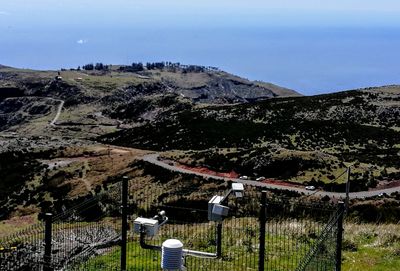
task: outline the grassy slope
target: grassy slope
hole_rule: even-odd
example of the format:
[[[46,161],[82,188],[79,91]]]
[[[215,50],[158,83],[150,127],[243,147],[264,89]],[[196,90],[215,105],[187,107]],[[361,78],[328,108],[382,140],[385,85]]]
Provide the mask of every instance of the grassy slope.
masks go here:
[[[340,148],[357,147],[360,151],[366,146],[372,149],[379,147],[393,147],[399,140],[399,133],[386,127],[397,128],[398,124],[396,114],[386,116],[391,108],[381,114],[377,113],[387,108],[369,108],[371,101],[366,100],[367,93],[353,92],[322,96],[272,100],[257,103],[226,107],[209,107],[182,112],[173,119],[167,117],[159,122],[135,129],[124,131],[120,134],[113,135],[118,143],[136,145],[140,144],[145,147],[161,149],[165,142],[168,146],[163,149],[203,149],[213,147],[250,147],[256,144],[276,140],[293,149],[306,150],[321,149],[334,152],[334,147]],[[348,98],[362,100],[346,104],[342,101]],[[167,141],[160,142],[155,139],[162,135],[167,136]],[[142,142],[142,138],[145,134],[149,137],[146,142]],[[396,101],[396,106],[392,106],[396,111],[399,107],[400,103]],[[337,112],[329,114],[333,109]],[[179,138],[171,136],[178,134]],[[345,155],[350,156],[351,152]]]
[[[0,92],[2,87],[14,87],[24,91],[25,95],[37,97],[30,102],[24,101],[25,107],[19,108],[15,106],[15,112],[8,112],[3,116],[8,122],[3,127],[15,132],[27,135],[40,135],[44,133],[49,133],[54,136],[88,137],[90,138],[113,132],[118,130],[118,121],[109,117],[110,113],[119,110],[130,110],[139,103],[150,105],[139,111],[137,115],[128,119],[121,116],[117,118],[130,124],[143,119],[152,121],[157,115],[160,104],[154,94],[163,95],[172,91],[169,95],[179,95],[189,92],[196,96],[196,88],[204,86],[217,96],[218,91],[222,91],[224,82],[235,85],[231,82],[239,82],[238,88],[245,92],[245,88],[253,88],[255,92],[270,91],[279,91],[284,89],[268,83],[264,86],[221,71],[194,73],[173,72],[166,70],[154,70],[137,73],[118,72],[118,66],[113,66],[110,72],[88,71],[60,71],[62,81],[55,82],[57,71],[38,71],[5,67],[1,69],[2,77],[0,81]],[[54,115],[59,104],[58,100],[64,100],[65,104],[58,122],[64,129],[56,129],[60,127],[47,127]],[[49,108],[45,114],[32,115],[28,110],[41,104]],[[8,98],[12,102],[18,105],[20,97]],[[149,88],[155,88],[156,93],[146,93]],[[189,98],[181,99],[184,104],[189,103]],[[291,94],[290,89],[281,94]],[[136,89],[138,93],[134,94],[129,92]],[[52,101],[49,97],[56,99]]]
[[[350,224],[345,227],[345,246],[343,270],[354,271],[396,271],[400,266],[400,226],[393,224],[384,224],[380,225],[368,224]]]
[[[192,160],[203,161],[202,165],[225,171],[236,170],[240,173],[248,175],[254,174],[287,179],[303,182],[313,178],[322,182],[328,182],[350,164],[354,164],[354,179],[369,185],[376,185],[376,178],[385,178],[390,170],[392,174],[389,178],[394,179],[399,178],[399,146],[400,138],[398,118],[400,110],[399,87],[386,88],[361,91],[352,91],[311,97],[283,98],[242,105],[201,107],[179,112],[172,118],[166,115],[157,122],[105,136],[102,140],[128,146],[160,150],[197,150],[188,155]],[[276,167],[266,168],[270,160],[293,164],[297,171],[291,173],[279,172]],[[229,151],[216,158],[221,148]],[[263,161],[264,165],[258,165],[257,159]]]
[[[22,216],[40,212],[52,208],[60,208],[60,206],[69,202],[82,199],[102,187],[103,183],[122,174],[128,169],[130,164],[146,152],[140,150],[115,148],[101,145],[86,145],[84,146],[72,146],[56,148],[50,150],[46,152],[37,148],[30,158],[23,155],[19,157],[0,162],[0,169],[6,174],[7,178],[4,178],[0,184],[1,192],[1,198],[8,196],[7,201],[3,202],[0,210],[0,214],[6,216]],[[10,154],[5,153],[3,157]]]
[[[345,226],[345,250],[343,255],[344,259],[342,269],[344,271],[397,271],[400,264],[400,244],[399,225],[388,224],[380,225],[347,223]],[[150,251],[145,251],[140,248],[137,241],[128,244],[128,267],[133,268],[132,270],[152,269],[156,269],[160,263],[160,256],[158,252]],[[254,268],[256,264],[257,253],[244,252],[235,254],[234,260],[228,257],[224,260],[202,260],[198,261],[197,266],[202,266],[206,268],[210,266],[214,267],[218,266],[220,270],[239,270],[237,264],[241,262],[252,263],[254,260]],[[120,251],[118,248],[112,252],[92,259],[84,266],[90,270],[96,270],[101,267],[117,268],[119,263]],[[282,259],[273,259],[280,263],[286,266],[285,260],[288,255],[282,255]],[[272,236],[268,235],[268,243],[272,240],[277,241],[278,236]],[[189,265],[194,258],[188,256]]]

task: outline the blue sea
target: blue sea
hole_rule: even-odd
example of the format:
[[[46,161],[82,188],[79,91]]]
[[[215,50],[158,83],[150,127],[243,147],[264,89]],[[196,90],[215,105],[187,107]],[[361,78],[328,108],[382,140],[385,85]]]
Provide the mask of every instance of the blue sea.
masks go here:
[[[119,10],[118,16],[113,13],[109,15],[104,11],[85,12],[81,9],[62,13],[60,8],[36,10],[23,9],[18,15],[13,15],[17,7],[10,6],[6,11],[0,11],[0,64],[23,68],[46,69],[72,68],[91,62],[102,62],[106,64],[129,64],[133,62],[171,61],[180,63],[213,66],[252,80],[260,80],[273,83],[296,90],[303,94],[310,95],[364,87],[392,84],[400,84],[400,25],[351,23],[336,23],[334,18],[327,23],[319,24],[319,18],[299,24],[294,20],[286,24],[279,23],[279,14],[272,16],[275,20],[268,20],[268,14],[259,14],[254,18],[247,14],[235,20],[236,13],[225,15],[216,19],[212,16],[191,18],[190,14],[177,19],[160,11],[155,15],[144,14]],[[285,21],[291,16],[286,14]]]

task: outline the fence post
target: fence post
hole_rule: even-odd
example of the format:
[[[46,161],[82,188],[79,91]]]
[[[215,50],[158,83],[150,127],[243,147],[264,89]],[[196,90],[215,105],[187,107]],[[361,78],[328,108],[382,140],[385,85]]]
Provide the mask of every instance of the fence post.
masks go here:
[[[219,259],[222,255],[222,223],[218,222],[217,225],[217,256]]]
[[[52,220],[53,216],[52,213],[46,213],[44,214],[45,224],[45,242],[44,261],[44,270],[47,271],[52,271],[51,265],[52,255],[51,256],[52,250]]]
[[[266,197],[267,191],[263,190],[261,196],[260,210],[259,219],[260,234],[259,239],[259,271],[264,271],[265,259],[265,244],[266,224]]]
[[[127,176],[123,176],[122,181],[122,203],[121,210],[122,214],[121,233],[122,231],[121,238],[121,270],[124,271],[126,270],[127,254],[127,230],[128,226],[127,221],[127,213],[128,185],[128,178]]]
[[[343,202],[339,202],[338,205],[339,210],[339,214],[337,227],[337,231],[336,250],[336,271],[341,271],[342,253],[342,249],[343,229],[343,221],[345,209],[345,203]]]

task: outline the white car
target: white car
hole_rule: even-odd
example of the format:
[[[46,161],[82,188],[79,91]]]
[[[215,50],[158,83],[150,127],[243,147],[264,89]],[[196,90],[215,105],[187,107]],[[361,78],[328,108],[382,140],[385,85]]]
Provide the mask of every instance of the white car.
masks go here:
[[[316,189],[315,186],[305,186],[305,189],[308,190],[315,190]]]
[[[256,181],[262,181],[266,179],[266,178],[262,176],[257,178],[256,177]]]
[[[248,176],[247,176],[243,175],[245,176],[240,176],[239,179],[244,180],[248,180],[249,179]]]

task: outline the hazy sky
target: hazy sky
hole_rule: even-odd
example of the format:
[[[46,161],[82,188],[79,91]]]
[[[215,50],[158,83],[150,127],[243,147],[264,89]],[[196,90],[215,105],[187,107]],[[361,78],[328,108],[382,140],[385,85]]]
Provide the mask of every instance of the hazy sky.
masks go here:
[[[110,20],[146,22],[159,23],[160,19],[166,24],[177,23],[182,23],[186,20],[194,21],[198,20],[226,24],[266,23],[279,24],[313,24],[317,23],[334,25],[351,24],[361,25],[368,24],[400,25],[400,1],[396,0],[276,0],[203,0],[199,1],[183,0],[56,0],[37,0],[33,1],[19,0],[0,0],[0,22],[7,21],[11,24],[22,20],[28,23],[46,23],[51,22],[56,25],[65,23],[88,22],[106,22]]]
[[[271,9],[293,9],[330,11],[337,10],[354,10],[358,11],[362,10],[375,11],[400,11],[400,2],[397,0],[306,0],[246,0],[205,0],[199,1],[177,0],[116,0],[112,1],[108,0],[37,0],[33,1],[19,0],[11,0],[13,1],[2,0],[1,7],[6,10],[13,7],[23,8],[60,7],[71,9],[83,7],[90,7],[94,9],[101,9],[101,7],[115,7],[119,5],[123,5],[129,8],[131,7],[146,8],[179,9],[226,9],[250,10]]]

